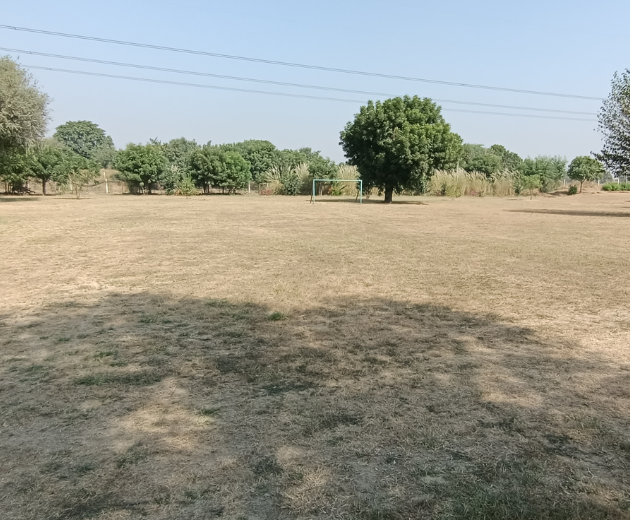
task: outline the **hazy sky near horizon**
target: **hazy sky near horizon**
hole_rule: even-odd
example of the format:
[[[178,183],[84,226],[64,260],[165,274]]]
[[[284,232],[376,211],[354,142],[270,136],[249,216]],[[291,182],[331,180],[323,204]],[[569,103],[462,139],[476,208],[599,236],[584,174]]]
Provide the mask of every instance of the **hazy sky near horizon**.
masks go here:
[[[283,61],[467,83],[602,97],[608,94],[613,73],[630,67],[630,3],[626,0],[532,0],[525,2],[447,0],[440,2],[401,0],[347,0],[308,2],[233,0],[229,2],[177,0],[87,2],[59,0],[55,2],[23,0],[3,4],[0,24]],[[51,129],[69,120],[92,120],[106,130],[118,147],[156,137],[163,141],[182,136],[202,142],[233,142],[249,139],[268,139],[281,148],[311,147],[334,159],[343,160],[338,134],[366,100],[387,97],[312,90],[78,62],[0,50],[27,66],[42,66],[173,81],[358,100],[350,103],[215,90],[76,75],[32,69],[42,89],[53,98]],[[0,47],[276,81],[462,101],[597,113],[601,101],[531,95],[344,74],[130,47],[0,29]],[[572,157],[600,149],[595,115],[559,114],[441,103],[445,118],[466,142],[488,145],[499,143],[524,157],[545,154]],[[460,112],[466,110],[579,118],[587,121],[549,119]]]

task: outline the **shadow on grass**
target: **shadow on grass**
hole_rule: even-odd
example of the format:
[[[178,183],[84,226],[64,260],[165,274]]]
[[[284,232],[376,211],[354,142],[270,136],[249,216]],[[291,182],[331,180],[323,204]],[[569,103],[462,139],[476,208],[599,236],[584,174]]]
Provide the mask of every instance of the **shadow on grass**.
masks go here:
[[[518,210],[509,210],[507,211],[518,213],[531,213],[553,215],[587,216],[600,217],[613,217],[630,218],[630,212],[616,212],[598,211],[576,210],[567,210],[545,209],[522,209]]]
[[[34,201],[39,200],[39,197],[34,195],[26,196],[20,195],[12,196],[8,195],[10,196],[0,196],[0,203],[22,202],[25,201]]]
[[[375,199],[363,199],[362,204],[369,204],[392,205],[428,205],[428,202],[416,201],[397,201],[395,200],[388,204],[385,204],[383,200]],[[317,197],[314,203],[354,203],[358,204],[359,203],[358,199],[351,198],[335,197],[321,198]]]
[[[133,518],[143,516],[164,519],[212,518],[345,519],[620,519],[629,518],[630,435],[627,429],[630,370],[593,358],[574,356],[576,346],[485,315],[470,314],[432,305],[415,305],[386,299],[334,300],[323,306],[280,313],[266,306],[209,299],[176,299],[163,294],[110,294],[91,304],[76,301],[41,309],[27,318],[0,317],[2,414],[0,507],[9,519]]]

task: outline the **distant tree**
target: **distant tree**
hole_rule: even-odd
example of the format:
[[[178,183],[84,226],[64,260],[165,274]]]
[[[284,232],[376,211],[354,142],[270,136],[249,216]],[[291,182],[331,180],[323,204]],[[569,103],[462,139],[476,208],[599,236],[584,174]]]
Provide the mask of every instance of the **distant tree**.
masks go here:
[[[502,145],[494,144],[488,149],[493,153],[501,158],[502,162],[502,169],[511,171],[512,172],[516,172],[520,170],[523,161],[521,157],[517,154],[508,150]]]
[[[530,200],[533,196],[534,190],[540,189],[542,184],[541,179],[539,175],[534,174],[532,175],[526,175],[521,177],[520,182],[520,186],[521,190],[526,190],[529,192]]]
[[[399,192],[405,189],[422,189],[426,181],[435,169],[454,168],[460,155],[462,141],[459,135],[453,133],[441,114],[441,109],[429,99],[405,96],[377,102],[369,101],[341,133],[341,143],[349,164],[357,166],[364,185],[364,191],[376,187],[385,193],[385,202],[390,204],[394,191]]]
[[[29,156],[25,150],[14,148],[10,148],[0,153],[0,178],[4,184],[6,193],[23,193],[27,188],[28,180],[31,173]]]
[[[225,153],[220,148],[208,144],[197,150],[192,153],[189,159],[189,168],[193,179],[198,186],[203,189],[205,194],[210,193],[210,187],[214,185],[222,177],[224,165],[223,156]]]
[[[520,170],[524,177],[533,176],[538,176],[540,183],[540,190],[545,193],[549,193],[561,185],[566,173],[566,160],[557,156],[539,156],[533,159],[529,158],[524,160]]]
[[[238,152],[225,152],[223,157],[224,165],[222,178],[219,181],[218,185],[233,193],[237,190],[246,188],[251,179],[250,167],[250,163],[243,158]]]
[[[68,154],[75,153],[66,149],[59,143],[52,139],[48,139],[33,147],[28,154],[28,163],[29,175],[39,180],[42,184],[42,193],[46,196],[46,186],[49,181],[58,179],[62,173],[63,164],[67,159]]]
[[[167,194],[172,194],[181,191],[179,187],[184,178],[189,179],[190,173],[188,166],[189,160],[192,153],[201,147],[193,140],[189,140],[182,138],[173,139],[166,143],[161,143],[159,140],[153,139],[149,142],[161,148],[167,162],[167,166],[161,178],[161,183]]]
[[[159,182],[167,167],[167,161],[160,147],[153,144],[142,145],[138,144],[128,144],[126,148],[118,152],[116,158],[115,166],[118,171],[117,177],[127,183],[131,191],[145,190],[151,195],[152,189],[152,185]]]
[[[264,182],[264,175],[272,168],[279,165],[281,160],[281,153],[270,141],[256,140],[247,140],[233,144],[223,145],[220,147],[226,151],[235,151],[241,154],[244,159],[250,163],[252,179],[256,182]]]
[[[53,137],[77,154],[85,158],[100,162],[103,167],[107,167],[114,160],[115,148],[112,139],[95,123],[88,121],[70,121],[57,127],[56,131]]]
[[[568,168],[568,174],[569,178],[580,182],[580,194],[582,191],[584,181],[585,182],[591,182],[602,178],[605,171],[602,164],[597,160],[588,156],[578,156],[570,164]]]
[[[198,186],[202,187],[205,193],[209,193],[210,187],[217,186],[232,192],[246,187],[251,178],[250,165],[237,151],[226,151],[220,146],[205,145],[202,149],[195,151],[190,158],[189,165],[193,178]]]
[[[595,155],[607,168],[613,174],[618,177],[622,175],[627,176],[630,172],[630,68],[620,74],[615,73],[612,82],[611,92],[608,98],[604,101],[598,117],[599,122],[598,128],[604,137],[604,143],[602,151]]]
[[[94,161],[85,158],[73,152],[67,152],[63,154],[63,161],[56,167],[56,180],[61,187],[68,189],[74,193],[77,199],[80,199],[84,187],[94,181],[100,174],[100,165]]]
[[[489,177],[493,174],[502,170],[503,164],[502,157],[496,154],[492,151],[478,144],[464,144],[462,148],[462,156],[460,166],[465,170],[469,172],[479,172],[484,174]]]
[[[0,57],[0,154],[13,153],[20,150],[24,150],[42,138],[46,130],[48,119],[48,107],[50,100],[48,96],[40,91],[35,81],[29,73],[8,57]]]

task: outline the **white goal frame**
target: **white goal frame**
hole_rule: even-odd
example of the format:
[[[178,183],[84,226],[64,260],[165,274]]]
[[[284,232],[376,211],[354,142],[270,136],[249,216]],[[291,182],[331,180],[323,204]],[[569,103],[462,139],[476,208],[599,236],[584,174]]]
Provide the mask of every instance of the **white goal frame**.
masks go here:
[[[316,195],[316,182],[352,182],[360,184],[359,191],[358,195],[359,203],[362,204],[362,195],[363,189],[362,191],[363,184],[362,179],[313,179],[311,203],[315,203]]]

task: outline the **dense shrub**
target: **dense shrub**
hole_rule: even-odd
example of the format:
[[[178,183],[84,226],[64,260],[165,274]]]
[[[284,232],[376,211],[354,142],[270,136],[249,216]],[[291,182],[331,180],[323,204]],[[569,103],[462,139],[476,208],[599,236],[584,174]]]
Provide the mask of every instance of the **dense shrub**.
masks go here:
[[[607,183],[602,186],[602,190],[607,191],[630,191],[630,182],[626,182],[628,183]]]
[[[568,190],[568,195],[574,195],[578,193],[578,187],[575,185],[571,185]]]

